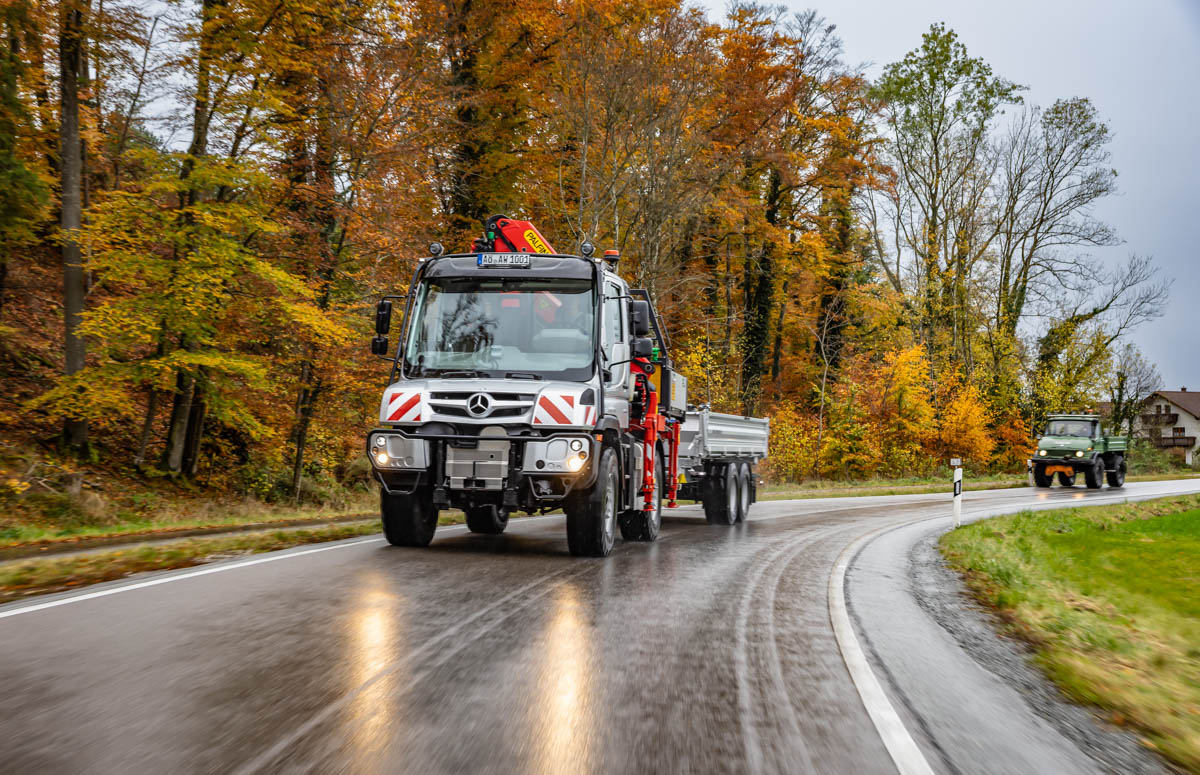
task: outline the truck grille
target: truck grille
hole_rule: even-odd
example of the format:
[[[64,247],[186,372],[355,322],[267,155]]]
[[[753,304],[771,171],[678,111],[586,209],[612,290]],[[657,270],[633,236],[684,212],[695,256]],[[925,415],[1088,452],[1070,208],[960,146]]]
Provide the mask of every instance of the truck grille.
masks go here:
[[[528,393],[497,392],[493,393],[484,391],[492,400],[492,411],[484,417],[476,417],[467,410],[468,399],[479,391],[430,392],[429,405],[434,413],[445,417],[462,418],[483,421],[518,418],[526,414],[531,410],[536,394]]]

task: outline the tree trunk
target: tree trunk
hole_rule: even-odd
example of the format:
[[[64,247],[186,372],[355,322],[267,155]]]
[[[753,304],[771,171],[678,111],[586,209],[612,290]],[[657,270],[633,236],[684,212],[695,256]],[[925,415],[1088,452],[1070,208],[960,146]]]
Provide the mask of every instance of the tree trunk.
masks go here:
[[[149,440],[153,429],[154,418],[157,412],[159,400],[159,391],[151,387],[148,399],[147,407],[134,460],[135,467],[140,469],[144,463]]]
[[[60,20],[59,43],[61,105],[60,145],[60,163],[62,251],[64,271],[64,305],[65,373],[69,377],[84,369],[86,355],[85,342],[78,332],[85,300],[85,278],[77,233],[82,224],[82,153],[79,102],[79,90],[83,64],[83,28],[87,5],[76,2],[64,2]],[[64,422],[63,441],[71,449],[80,450],[87,446],[88,427],[85,420],[69,418]]]
[[[176,374],[176,387],[173,399],[171,416],[169,421],[166,446],[160,466],[163,470],[173,473],[180,473],[183,467],[184,449],[187,436],[187,425],[190,415],[195,386],[195,380],[191,374],[181,371]]]
[[[197,469],[200,453],[203,430],[207,407],[205,399],[205,391],[206,381],[203,371],[200,376],[196,379],[191,402],[188,413],[183,445],[183,452],[180,469],[182,474],[188,477],[194,477]]]

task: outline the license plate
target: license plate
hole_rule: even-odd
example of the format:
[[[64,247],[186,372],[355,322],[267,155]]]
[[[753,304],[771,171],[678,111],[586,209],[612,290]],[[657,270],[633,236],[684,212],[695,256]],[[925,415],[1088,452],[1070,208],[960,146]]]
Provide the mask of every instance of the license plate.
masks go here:
[[[529,254],[523,253],[485,253],[477,255],[477,265],[481,267],[497,266],[500,267],[530,267],[530,258]]]

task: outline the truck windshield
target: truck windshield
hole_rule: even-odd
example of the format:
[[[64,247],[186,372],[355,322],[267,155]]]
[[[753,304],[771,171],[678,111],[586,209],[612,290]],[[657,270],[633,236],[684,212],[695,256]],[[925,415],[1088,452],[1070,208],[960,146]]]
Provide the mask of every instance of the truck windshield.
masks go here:
[[[1091,438],[1093,433],[1093,422],[1085,420],[1053,420],[1048,423],[1045,432],[1045,436],[1067,436]]]
[[[422,281],[412,313],[404,356],[405,374],[410,377],[537,378],[583,381],[592,377],[595,351],[594,315],[595,299],[591,281],[562,279],[434,278]]]

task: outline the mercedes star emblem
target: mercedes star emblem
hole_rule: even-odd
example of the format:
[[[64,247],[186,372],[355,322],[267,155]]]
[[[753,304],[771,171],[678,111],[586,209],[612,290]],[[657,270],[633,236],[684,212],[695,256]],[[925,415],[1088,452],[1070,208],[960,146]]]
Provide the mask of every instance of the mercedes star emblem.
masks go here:
[[[469,397],[467,401],[467,407],[468,411],[472,416],[479,417],[484,417],[488,415],[492,408],[492,402],[490,397],[484,393],[476,393]]]

